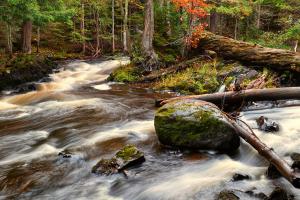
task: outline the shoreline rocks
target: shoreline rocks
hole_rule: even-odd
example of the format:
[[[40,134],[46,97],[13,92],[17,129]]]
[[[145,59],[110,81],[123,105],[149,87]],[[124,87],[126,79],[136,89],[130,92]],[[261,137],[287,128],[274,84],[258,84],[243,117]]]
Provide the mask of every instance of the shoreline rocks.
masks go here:
[[[235,151],[240,146],[240,139],[233,128],[230,124],[225,116],[214,104],[202,101],[192,100],[179,100],[181,101],[171,102],[163,106],[156,112],[155,119],[155,129],[159,140],[163,145],[180,148],[200,149],[207,150],[214,150],[227,153]]]

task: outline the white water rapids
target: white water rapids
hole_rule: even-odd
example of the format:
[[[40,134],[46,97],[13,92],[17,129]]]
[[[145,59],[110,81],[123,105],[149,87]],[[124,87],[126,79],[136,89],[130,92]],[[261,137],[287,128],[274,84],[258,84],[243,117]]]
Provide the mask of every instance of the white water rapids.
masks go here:
[[[153,123],[154,109],[154,92],[148,89],[129,87],[123,84],[109,83],[105,81],[111,71],[123,64],[129,63],[128,59],[116,60],[93,62],[74,61],[64,66],[60,72],[51,75],[52,82],[38,84],[38,90],[23,94],[9,95],[3,95],[0,100],[0,199],[88,199],[107,200],[111,199],[140,200],[174,200],[200,199],[207,200],[214,199],[219,192],[225,189],[233,190],[242,199],[257,199],[244,193],[246,191],[262,192],[269,195],[276,186],[281,186],[300,200],[300,191],[292,187],[285,179],[270,180],[264,175],[268,165],[251,147],[243,142],[237,154],[232,156],[216,154],[212,152],[182,152],[164,149],[159,144],[155,135]],[[242,119],[248,123],[251,127],[256,128],[255,119],[262,115],[280,123],[280,133],[264,133],[254,129],[260,139],[274,149],[278,154],[291,163],[289,155],[293,152],[300,152],[300,107],[288,107],[244,112]],[[99,176],[91,173],[92,166],[102,158],[109,157],[124,145],[129,143],[135,144],[145,152],[146,161],[142,166],[130,170],[128,179],[121,175],[105,176]],[[232,183],[231,178],[235,173],[248,174],[252,179]],[[72,159],[64,159],[57,156],[58,152],[68,148],[73,154]]]

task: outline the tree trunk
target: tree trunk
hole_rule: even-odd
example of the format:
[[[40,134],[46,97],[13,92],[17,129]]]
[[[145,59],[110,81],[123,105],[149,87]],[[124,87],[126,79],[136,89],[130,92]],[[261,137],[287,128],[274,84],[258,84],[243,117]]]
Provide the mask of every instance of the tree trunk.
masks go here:
[[[235,22],[234,35],[234,39],[237,40],[237,36],[238,26],[238,18],[235,18]]]
[[[260,25],[261,15],[261,4],[258,4],[257,9],[257,18],[256,25],[257,29],[260,29]]]
[[[258,153],[271,163],[281,174],[284,177],[296,188],[300,188],[300,177],[289,165],[286,161],[282,159],[270,148],[259,139],[254,133],[249,130],[249,131],[242,127],[236,122],[233,120],[228,118],[229,122],[231,122],[231,124],[236,131],[239,136],[241,137],[254,148],[258,151]]]
[[[6,25],[7,27],[7,53],[11,56],[13,53],[12,38],[12,29],[11,25],[7,23]]]
[[[241,61],[248,65],[255,65],[265,67],[263,66],[268,66],[275,70],[291,70],[296,72],[300,72],[300,55],[291,51],[279,49],[267,48],[254,44],[244,42],[240,41],[234,40],[230,38],[213,34],[209,32],[204,32],[202,37],[200,40],[197,51],[210,50],[215,51],[218,55],[227,59],[232,59]]]
[[[172,35],[172,31],[170,17],[171,19],[170,12],[170,1],[167,1],[166,4],[167,8],[166,6],[167,12],[166,16],[167,26],[167,35],[170,37]]]
[[[23,42],[22,47],[22,52],[24,53],[31,54],[32,50],[31,46],[32,34],[32,21],[26,21],[23,23],[22,32],[22,38]]]
[[[99,36],[100,32],[99,23],[99,12],[97,8],[95,10],[95,20],[94,18],[95,22],[96,31],[95,35],[96,43],[96,47],[94,55],[94,57],[98,56],[100,53],[100,40]]]
[[[39,53],[40,41],[40,27],[37,27],[37,46],[36,53]]]
[[[233,91],[221,93],[218,93],[199,95],[183,96],[171,98],[166,100],[162,100],[156,103],[161,106],[169,102],[177,100],[186,99],[190,99],[201,100],[213,103],[220,107],[224,105],[237,105],[240,103],[250,101],[272,101],[279,100],[296,99],[300,100],[300,87],[289,87],[285,88],[281,88],[261,89],[254,89],[238,91],[238,92]]]
[[[214,11],[213,10],[210,14],[209,27],[210,32],[216,33],[217,27],[217,13]]]
[[[82,41],[82,53],[85,54],[86,50],[85,35],[85,5],[82,1],[81,8],[81,21],[80,26]]]
[[[294,49],[295,54],[296,53],[298,48],[298,42],[300,41],[296,40],[295,42]]]
[[[123,27],[124,25],[123,34],[123,50],[126,55],[128,52],[128,40],[127,42],[128,37],[127,32],[128,34],[128,0],[125,0],[124,10],[125,12],[124,11],[124,16]]]
[[[115,7],[114,9],[115,5],[115,2],[116,1],[112,0],[112,51],[114,54],[115,50]]]
[[[154,67],[155,69],[158,62],[158,58],[155,52],[154,53],[153,45],[154,25],[154,15],[153,0],[146,0],[144,11],[144,28],[142,40],[142,45],[143,53],[145,57],[145,61],[143,64],[146,71],[152,71]]]

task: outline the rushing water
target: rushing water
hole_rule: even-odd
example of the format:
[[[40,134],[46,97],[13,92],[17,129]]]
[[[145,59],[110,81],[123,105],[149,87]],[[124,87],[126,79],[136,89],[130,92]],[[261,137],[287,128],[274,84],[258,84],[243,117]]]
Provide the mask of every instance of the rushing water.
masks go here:
[[[123,199],[133,200],[138,199],[176,199],[180,200],[193,199],[201,199],[206,200],[213,199],[222,189],[230,189],[243,199],[256,199],[252,196],[248,196],[243,192],[251,190],[257,193],[262,192],[268,195],[275,186],[282,186],[300,200],[300,192],[292,187],[287,181],[282,178],[277,180],[268,180],[265,176],[267,164],[251,147],[243,143],[238,153],[232,156],[216,154],[212,152],[182,152],[164,149],[160,146],[155,135],[153,123],[155,93],[150,90],[113,83],[106,83],[105,80],[110,72],[121,64],[125,64],[129,60],[123,59],[119,61],[107,61],[90,63],[77,61],[65,65],[60,72],[50,75],[53,81],[39,84],[37,91],[30,92],[23,94],[2,96],[0,102],[0,199],[10,198],[15,199]],[[290,107],[264,110],[252,111],[242,113],[243,119],[255,128],[254,119],[262,115],[278,121],[281,125],[281,131],[275,134],[265,133],[255,130],[260,138],[282,156],[290,162],[289,153],[294,152],[300,152],[300,124],[300,107]],[[129,170],[127,178],[122,175],[100,176],[91,173],[92,166],[102,158],[110,157],[125,144],[135,144],[145,152],[146,162],[139,167]],[[251,180],[231,182],[234,172],[251,175]],[[69,159],[61,158],[57,154],[66,148],[74,155]]]

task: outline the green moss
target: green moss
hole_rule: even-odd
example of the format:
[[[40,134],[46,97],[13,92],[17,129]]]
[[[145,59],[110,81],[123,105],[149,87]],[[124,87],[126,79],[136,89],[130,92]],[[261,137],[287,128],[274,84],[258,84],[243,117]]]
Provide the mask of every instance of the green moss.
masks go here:
[[[205,110],[204,106],[195,107],[191,107],[192,104],[182,104],[178,105],[174,105],[160,108],[157,112],[155,118],[155,125],[160,141],[166,144],[170,143],[175,144],[178,146],[186,147],[193,146],[193,142],[210,140],[216,138],[222,137],[223,134],[232,134],[233,131],[228,124],[223,122],[221,118],[215,117],[216,113],[214,113],[212,108]],[[189,116],[183,117],[183,115],[177,116],[177,112],[188,110],[186,109],[195,109],[195,112],[192,112]]]
[[[138,81],[141,76],[141,70],[136,67],[132,64],[130,64],[121,67],[117,69],[112,73],[110,75],[108,79],[109,81],[124,82],[126,83]]]
[[[119,158],[123,159],[124,161],[128,161],[132,159],[137,158],[141,156],[142,156],[142,152],[138,151],[138,149],[133,145],[126,145],[125,147],[116,153],[116,157]]]
[[[217,77],[217,71],[215,67],[213,62],[209,63],[194,63],[191,67],[187,69],[172,75],[166,77],[161,80],[155,85],[155,89],[160,90],[170,90],[184,94],[200,94],[214,92],[219,88],[220,84]]]

